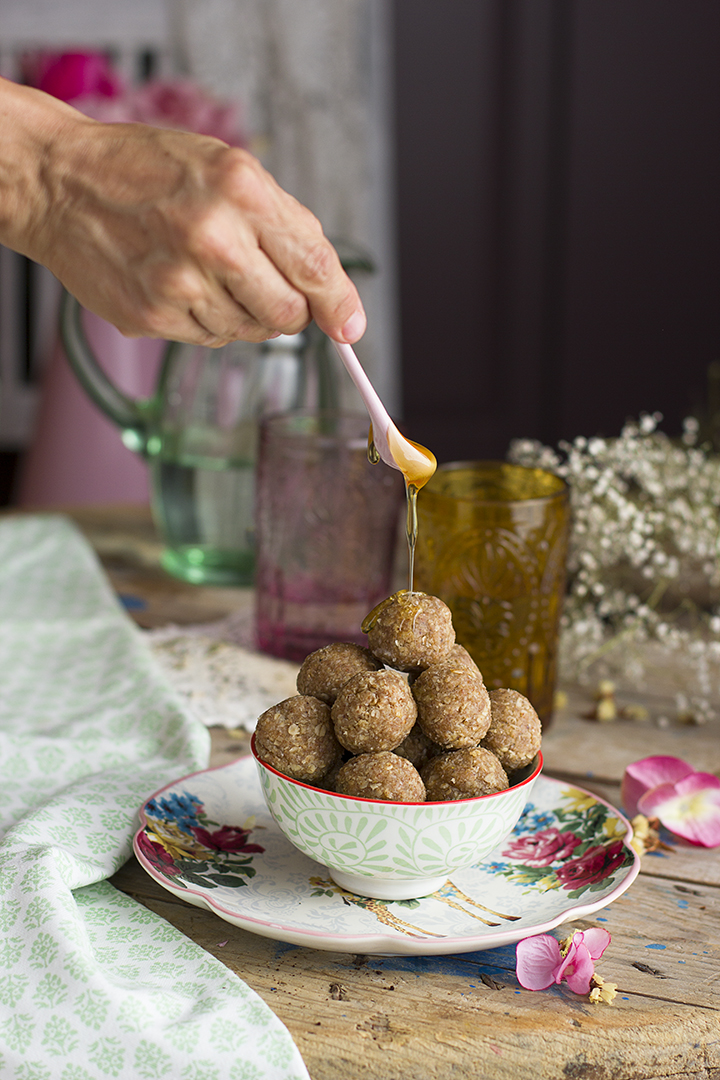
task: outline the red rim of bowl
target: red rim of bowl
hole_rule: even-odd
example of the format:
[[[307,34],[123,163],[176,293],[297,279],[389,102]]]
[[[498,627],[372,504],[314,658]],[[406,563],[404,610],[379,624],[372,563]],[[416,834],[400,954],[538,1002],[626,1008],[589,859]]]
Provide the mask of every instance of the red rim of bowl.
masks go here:
[[[542,752],[538,750],[537,759],[537,765],[531,774],[517,784],[498,792],[456,800],[412,802],[402,802],[350,796],[345,795],[312,785],[288,776],[279,771],[259,757],[255,747],[255,735],[253,733],[250,746],[253,758],[265,769],[282,779],[296,785],[319,793],[354,802],[365,802],[388,806],[430,806],[459,805],[479,802],[486,799],[491,799],[510,791],[519,789],[535,779],[542,770],[543,762]]]

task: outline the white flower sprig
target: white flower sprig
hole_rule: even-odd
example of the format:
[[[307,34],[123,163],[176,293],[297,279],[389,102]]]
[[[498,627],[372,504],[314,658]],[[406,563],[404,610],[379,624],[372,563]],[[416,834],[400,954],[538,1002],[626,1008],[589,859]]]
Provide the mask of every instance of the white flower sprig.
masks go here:
[[[642,676],[642,650],[633,647],[652,640],[674,651],[684,651],[693,676],[678,698],[678,709],[700,722],[712,715],[712,699],[720,700],[720,688],[713,685],[713,670],[720,662],[720,458],[710,447],[697,445],[698,423],[692,418],[685,421],[682,439],[675,442],[657,428],[661,415],[656,413],[627,423],[617,439],[577,437],[572,443],[561,443],[558,452],[534,440],[514,440],[509,459],[519,464],[547,468],[565,478],[570,485],[573,521],[569,558],[569,589],[563,618],[562,663],[564,675],[580,679],[600,659],[635,679]]]

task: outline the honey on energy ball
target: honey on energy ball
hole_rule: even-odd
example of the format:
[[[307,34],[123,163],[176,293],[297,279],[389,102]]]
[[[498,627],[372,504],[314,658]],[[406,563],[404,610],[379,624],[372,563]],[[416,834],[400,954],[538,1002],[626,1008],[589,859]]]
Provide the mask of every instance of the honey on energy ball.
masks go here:
[[[410,672],[416,669],[424,669],[442,660],[449,652],[455,643],[455,634],[450,609],[439,598],[422,593],[401,590],[378,605],[364,620],[362,628],[368,637],[368,647],[372,653],[389,666],[401,671]]]
[[[419,773],[410,761],[389,751],[366,753],[352,758],[339,770],[335,788],[336,792],[347,796],[397,802],[425,802],[425,786]]]
[[[326,646],[313,652],[306,657],[297,676],[297,688],[299,693],[316,697],[330,705],[334,703],[342,687],[356,674],[362,671],[374,671],[382,668],[382,662],[375,658],[369,650],[357,644],[336,642]]]
[[[342,758],[342,749],[334,733],[329,706],[315,697],[298,695],[281,702],[267,710],[258,718],[255,734],[255,745],[258,756],[265,762],[285,775],[304,782],[313,783],[330,772]]]
[[[344,796],[398,802],[443,802],[480,797],[505,790],[536,757],[542,738],[539,718],[528,699],[513,689],[487,690],[481,672],[466,649],[456,643],[450,609],[436,597],[402,590],[379,604],[363,622],[370,648],[340,641],[308,654],[297,676],[298,694],[265,711],[258,721],[254,745],[259,758],[289,777]]]
[[[332,707],[331,715],[337,738],[341,745],[354,754],[360,754],[394,749],[411,732],[417,717],[417,708],[411,692],[404,678],[397,672],[384,669],[380,671],[358,673],[345,684]]]

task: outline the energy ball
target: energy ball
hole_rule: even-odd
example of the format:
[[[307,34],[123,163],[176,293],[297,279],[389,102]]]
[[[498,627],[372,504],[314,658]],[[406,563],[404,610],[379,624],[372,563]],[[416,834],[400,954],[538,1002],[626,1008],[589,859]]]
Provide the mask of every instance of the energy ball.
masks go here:
[[[341,759],[342,749],[334,733],[329,706],[313,696],[298,695],[285,700],[267,710],[258,719],[255,735],[255,749],[261,760],[291,778],[312,783],[327,774]]]
[[[431,741],[425,734],[417,721],[411,731],[399,745],[393,749],[393,753],[407,759],[419,770],[433,757],[442,752],[443,748]]]
[[[340,769],[347,759],[349,759],[349,755],[343,755],[330,770],[314,782],[312,786],[325,790],[334,792],[336,788],[337,777]]]
[[[368,635],[368,646],[371,652],[385,663],[398,670],[409,671],[426,668],[443,659],[455,643],[455,633],[449,608],[439,598],[422,593],[401,591],[390,597],[374,610],[363,625]]]
[[[541,743],[541,722],[531,702],[522,694],[512,689],[497,689],[490,692],[491,720],[489,728],[482,741],[482,745],[493,753],[508,772],[514,771],[530,763],[539,751]]]
[[[420,773],[426,787],[426,797],[428,801],[450,801],[475,797],[495,793],[508,788],[509,784],[506,773],[497,758],[488,750],[478,747],[450,751],[432,759]]]
[[[338,774],[335,789],[338,794],[360,798],[367,798],[398,802],[423,802],[425,798],[425,786],[416,768],[406,759],[388,751],[373,753],[366,753],[350,759],[341,769]]]
[[[417,710],[413,696],[404,678],[396,672],[385,669],[379,671],[358,673],[345,684],[332,707],[331,713],[336,735],[341,745],[354,754],[372,753],[394,749],[411,732],[417,717]]]
[[[418,722],[429,739],[445,748],[456,749],[477,746],[487,732],[491,722],[490,698],[478,669],[461,660],[460,663],[449,661],[428,667],[417,679],[412,686],[412,693],[416,701],[418,710]]]
[[[445,660],[458,664],[462,663],[465,664],[473,670],[480,673],[479,668],[468,651],[461,645],[456,643],[449,652]]]
[[[297,689],[300,694],[314,696],[332,706],[342,688],[352,676],[362,671],[374,671],[382,668],[382,663],[371,654],[370,650],[353,643],[333,643],[308,655],[302,665],[297,677]]]

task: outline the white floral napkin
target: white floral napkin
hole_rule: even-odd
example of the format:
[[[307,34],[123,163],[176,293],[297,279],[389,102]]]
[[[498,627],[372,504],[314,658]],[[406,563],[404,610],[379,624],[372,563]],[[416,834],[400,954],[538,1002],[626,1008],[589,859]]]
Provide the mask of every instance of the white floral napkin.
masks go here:
[[[259,997],[223,965],[159,917],[116,890],[106,880],[129,856],[138,807],[157,787],[207,764],[208,732],[189,715],[153,659],[141,635],[120,608],[86,543],[64,518],[12,517],[0,523],[0,1077],[4,1080],[165,1080],[299,1080],[309,1075],[286,1029]]]
[[[224,624],[216,624],[216,628],[162,628],[145,632],[145,638],[154,657],[183,701],[187,711],[207,726],[221,726],[253,732],[259,715],[278,702],[297,693],[296,682],[299,665],[252,651],[223,636],[226,628]]]

